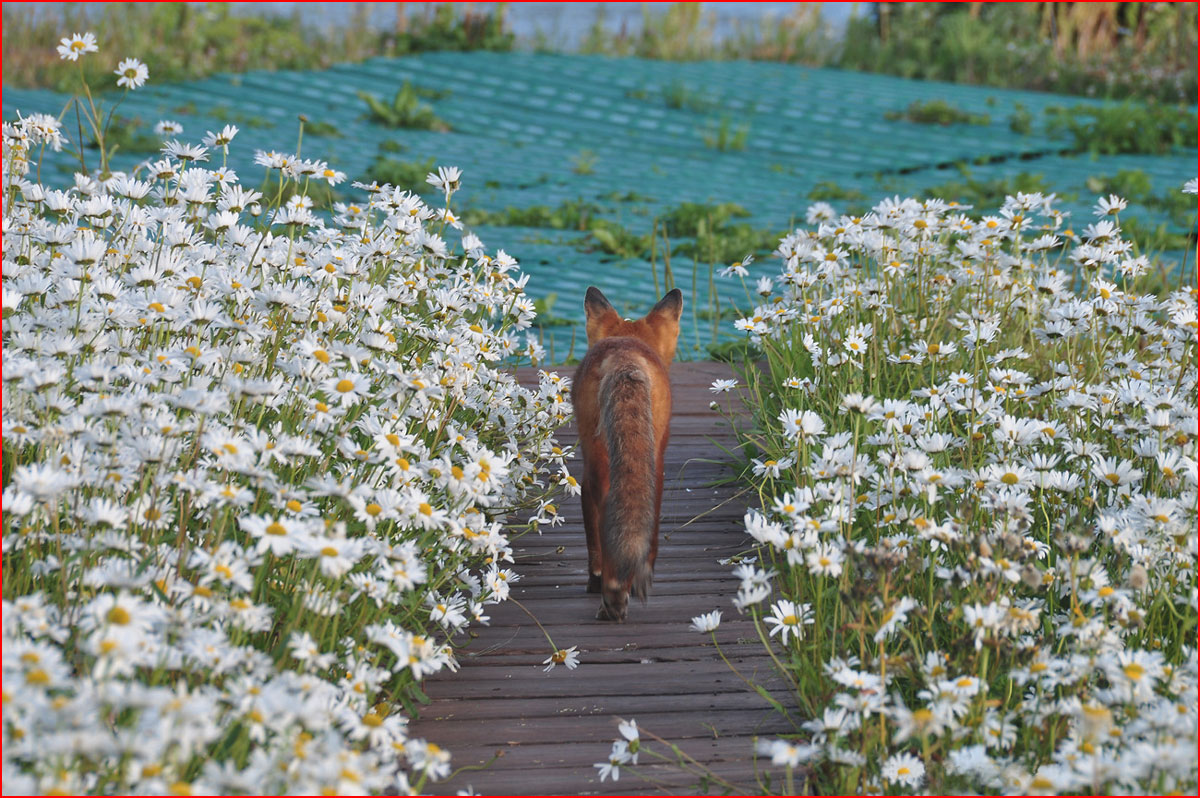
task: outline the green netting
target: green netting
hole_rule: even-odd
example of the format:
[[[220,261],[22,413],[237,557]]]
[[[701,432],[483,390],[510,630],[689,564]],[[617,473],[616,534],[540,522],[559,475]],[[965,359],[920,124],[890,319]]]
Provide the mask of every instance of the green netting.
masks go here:
[[[669,62],[589,56],[481,52],[433,54],[339,66],[320,72],[265,72],[221,76],[185,84],[149,86],[128,96],[119,113],[151,126],[162,117],[180,121],[190,142],[228,122],[242,128],[228,163],[246,184],[258,184],[263,170],[253,164],[254,149],[294,150],[299,116],[335,125],[340,137],[305,135],[302,155],[325,159],[354,179],[363,176],[384,141],[398,141],[405,149],[391,158],[459,165],[466,175],[458,209],[501,210],[584,200],[634,233],[647,234],[658,217],[681,202],[738,203],[751,214],[735,222],[782,231],[804,216],[813,187],[827,183],[864,199],[830,199],[836,210],[873,203],[884,195],[916,193],[961,178],[960,162],[977,181],[1037,172],[1051,189],[1072,198],[1061,205],[1080,227],[1091,221],[1095,199],[1087,179],[1136,168],[1150,175],[1157,193],[1178,189],[1197,169],[1194,151],[1158,156],[1063,155],[1064,141],[1010,131],[1009,118],[1019,103],[1039,120],[1045,108],[1089,103],[1076,97],[906,80],[894,77],[755,62]],[[651,263],[580,249],[578,232],[483,226],[477,231],[489,247],[504,247],[532,274],[528,292],[537,298],[557,294],[553,315],[579,320],[585,286],[599,284],[619,308],[638,314],[655,298]],[[405,80],[441,95],[427,100],[451,132],[387,129],[366,121],[362,90],[388,100]],[[937,100],[991,119],[988,125],[929,126],[887,118],[885,113],[904,111],[914,100]],[[50,92],[3,89],[5,119],[23,111],[59,114],[68,98]],[[725,265],[674,258],[675,283],[707,309],[711,270]],[[576,335],[575,355],[583,350],[582,332],[569,325],[540,331],[561,361]],[[711,321],[700,318],[697,331],[685,312],[684,356],[711,342]],[[69,174],[78,164],[61,154],[47,158],[42,177],[53,182],[56,169]],[[713,278],[720,295],[747,304],[740,280]],[[1133,207],[1146,222],[1180,229],[1161,209]],[[723,123],[727,140],[744,131],[744,148],[716,149]],[[117,153],[114,168],[129,168],[148,156]],[[776,265],[759,263],[757,273],[772,273]],[[347,182],[339,193],[354,196]]]

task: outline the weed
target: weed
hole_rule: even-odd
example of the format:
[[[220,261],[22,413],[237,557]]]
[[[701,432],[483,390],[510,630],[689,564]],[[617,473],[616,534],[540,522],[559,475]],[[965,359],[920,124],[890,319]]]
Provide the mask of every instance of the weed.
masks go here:
[[[463,221],[470,225],[542,228],[583,231],[589,229],[590,222],[600,208],[594,204],[580,200],[565,201],[555,208],[539,205],[523,208],[507,207],[501,211],[489,211],[481,209],[469,209],[463,212]]]
[[[743,259],[748,253],[759,257],[774,251],[786,231],[756,228],[748,224],[725,225],[692,241],[680,242],[672,252],[677,256],[692,257],[701,262],[713,264],[728,264]]]
[[[1075,105],[1069,108],[1053,106],[1046,109],[1046,131],[1051,136],[1069,136],[1073,138],[1072,150],[1102,154],[1140,153],[1145,154],[1166,154],[1178,148],[1194,147],[1197,139],[1197,116],[1193,108],[1166,104],[1125,102],[1118,105],[1100,106]]]
[[[1165,223],[1146,223],[1133,216],[1127,216],[1120,219],[1121,233],[1124,238],[1136,242],[1142,252],[1148,253],[1170,252],[1193,249],[1196,245],[1196,236],[1194,232],[1190,235],[1170,231]]]
[[[1015,103],[1013,112],[1009,118],[1009,127],[1011,131],[1020,135],[1029,135],[1032,131],[1034,116],[1022,103]]]
[[[556,292],[550,292],[545,297],[534,299],[535,311],[537,315],[533,322],[534,326],[542,328],[560,326],[566,326],[576,323],[571,319],[552,315],[552,310],[558,299]]]
[[[3,4],[3,72],[6,85],[73,91],[79,87],[79,65],[52,56],[64,30],[90,30],[105,42],[105,53],[136,53],[151,66],[153,82],[193,80],[219,73],[241,73],[253,70],[322,69],[337,63],[360,62],[369,58],[435,50],[511,50],[515,38],[505,28],[503,7],[485,13],[453,4],[431,4],[423,11],[398,14],[394,28],[381,28],[372,24],[365,4],[351,12],[347,25],[336,27],[301,23],[297,16],[280,14],[245,15],[232,12],[228,3],[145,3],[63,4],[33,9],[31,4]],[[116,57],[82,61],[84,77],[93,88],[113,86]]]
[[[206,115],[219,122],[233,124],[246,128],[268,128],[273,126],[272,122],[264,116],[242,112],[224,104],[219,104],[207,110]]]
[[[650,251],[652,235],[637,235],[616,222],[601,218],[595,218],[590,221],[588,228],[590,235],[577,245],[587,251],[596,249],[609,254],[624,258],[643,257]]]
[[[1160,193],[1156,193],[1150,177],[1147,173],[1139,169],[1123,169],[1111,176],[1092,176],[1088,178],[1085,185],[1090,193],[1102,195],[1113,194],[1155,210],[1164,210],[1170,215],[1172,220],[1185,226],[1195,218],[1197,207],[1193,196],[1179,191],[1177,187],[1171,187]]]
[[[977,207],[984,207],[1002,204],[1007,196],[1012,196],[1019,192],[1028,193],[1038,192],[1048,194],[1053,191],[1045,181],[1044,176],[1039,173],[1022,172],[1012,177],[985,179],[976,179],[971,176],[971,171],[962,166],[963,180],[951,180],[922,190],[921,195],[927,197],[936,197]],[[1059,192],[1059,199],[1073,199],[1075,195]]]
[[[957,124],[990,125],[990,116],[986,114],[972,114],[955,107],[942,99],[927,101],[913,101],[904,112],[892,111],[885,112],[884,117],[890,120],[903,120],[919,124],[947,126]]]
[[[575,174],[582,175],[588,175],[594,173],[594,168],[598,160],[597,156],[592,150],[585,149],[580,151],[577,155],[571,157],[572,170]]]
[[[306,121],[304,130],[306,134],[314,136],[336,138],[341,138],[343,135],[340,129],[335,125],[331,123],[323,121]]]
[[[750,129],[749,124],[742,124],[735,127],[728,116],[723,116],[717,124],[710,123],[706,129],[701,133],[706,147],[723,152],[730,151],[741,151],[745,149]]]
[[[436,158],[431,157],[425,160],[402,161],[379,153],[369,167],[363,179],[367,181],[375,181],[418,194],[429,191],[431,187],[426,182],[427,175],[435,169]]]
[[[387,127],[408,129],[431,130],[442,132],[450,130],[449,126],[435,114],[431,106],[420,101],[418,91],[407,79],[397,91],[390,104],[386,104],[373,95],[359,90],[356,95],[367,104],[368,110],[367,118],[371,121]]]
[[[610,202],[623,203],[648,202],[654,202],[653,197],[631,190],[626,192],[614,191],[600,196],[599,198]]]
[[[704,93],[691,90],[682,81],[674,80],[663,87],[661,91],[664,102],[668,108],[688,110],[699,113],[705,113],[719,107],[719,103],[707,97]]]
[[[110,155],[118,151],[134,154],[150,154],[159,152],[163,145],[162,137],[143,131],[144,122],[139,118],[128,118],[120,116],[114,116],[105,135],[104,145],[110,149]],[[100,145],[93,133],[86,146],[90,149],[97,149]]]
[[[762,357],[762,350],[746,339],[734,339],[710,344],[705,348],[710,359],[722,362],[741,364],[754,361]]]
[[[864,193],[857,189],[850,189],[844,188],[832,181],[823,181],[816,184],[808,193],[808,198],[815,201],[846,200],[860,201],[865,199]]]
[[[668,234],[677,237],[698,237],[722,228],[733,218],[742,218],[750,216],[749,212],[738,204],[729,202],[715,205],[685,202],[665,212],[660,218]]]

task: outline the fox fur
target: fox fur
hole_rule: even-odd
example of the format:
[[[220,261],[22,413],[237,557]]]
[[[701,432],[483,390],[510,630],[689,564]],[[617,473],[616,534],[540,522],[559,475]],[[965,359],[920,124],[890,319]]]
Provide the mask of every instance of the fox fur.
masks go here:
[[[582,503],[588,550],[588,592],[602,593],[597,619],[624,621],[630,593],[644,601],[650,588],[657,551],[659,519],[663,486],[663,462],[668,439],[671,402],[669,367],[676,349],[683,298],[678,288],[669,292],[645,317],[636,321],[623,321],[599,289],[589,286],[584,300],[588,349],[575,374],[573,394],[583,460]]]

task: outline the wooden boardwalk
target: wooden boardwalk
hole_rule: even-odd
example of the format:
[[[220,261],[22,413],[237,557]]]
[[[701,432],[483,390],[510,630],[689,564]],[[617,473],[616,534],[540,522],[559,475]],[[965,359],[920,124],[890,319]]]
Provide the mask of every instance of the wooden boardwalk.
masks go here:
[[[581,663],[577,670],[541,670],[550,648],[535,624],[512,601],[490,607],[490,626],[471,627],[476,636],[460,654],[461,671],[431,677],[424,686],[432,701],[409,732],[452,751],[452,768],[483,765],[499,752],[500,756],[485,770],[468,770],[444,782],[426,784],[429,794],[451,794],[471,786],[479,794],[687,794],[697,791],[697,781],[642,754],[640,770],[655,780],[645,781],[626,771],[620,781],[600,783],[594,763],[606,760],[620,719],[636,718],[639,727],[664,737],[726,779],[748,788],[754,786],[753,737],[794,731],[794,726],[776,713],[722,662],[708,635],[689,630],[691,617],[719,608],[724,618],[716,636],[725,654],[744,676],[775,689],[779,682],[751,623],[740,617],[730,600],[739,586],[729,566],[717,562],[748,547],[741,521],[751,494],[738,495],[738,486],[710,487],[715,480],[731,473],[715,440],[731,450],[734,444],[728,425],[709,408],[712,380],[732,376],[726,364],[680,363],[673,365],[674,409],[666,469],[659,553],[652,593],[646,606],[632,600],[626,624],[595,621],[599,595],[586,594],[586,547],[578,497],[561,501],[568,523],[521,538],[514,546],[515,569],[521,576],[511,594],[541,621],[559,647],[579,646]],[[562,431],[564,440],[574,441],[574,428]]]

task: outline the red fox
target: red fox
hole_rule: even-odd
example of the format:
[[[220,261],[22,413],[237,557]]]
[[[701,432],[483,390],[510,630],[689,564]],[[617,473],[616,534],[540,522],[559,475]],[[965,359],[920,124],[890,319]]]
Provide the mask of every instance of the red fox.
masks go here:
[[[573,394],[583,460],[582,503],[588,551],[588,592],[603,595],[596,619],[625,621],[630,592],[644,601],[651,582],[657,550],[665,449],[668,441],[671,398],[669,367],[676,349],[683,296],[678,288],[667,293],[642,320],[623,321],[599,289],[589,286],[584,301],[588,349],[575,374]]]

